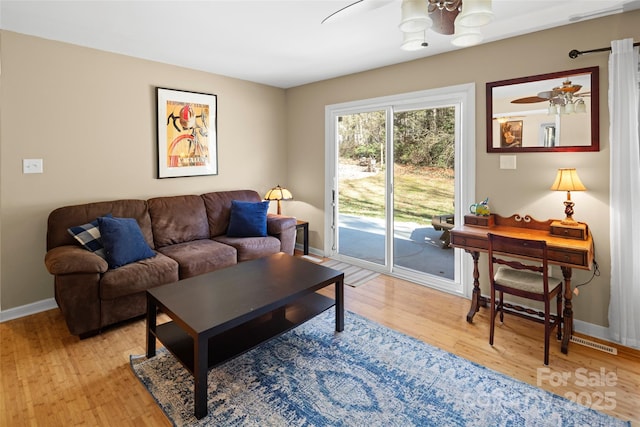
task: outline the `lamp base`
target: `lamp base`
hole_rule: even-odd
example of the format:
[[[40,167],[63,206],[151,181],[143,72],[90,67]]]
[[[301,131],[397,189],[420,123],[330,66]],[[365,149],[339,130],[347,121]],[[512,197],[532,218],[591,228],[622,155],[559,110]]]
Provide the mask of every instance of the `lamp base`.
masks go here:
[[[577,222],[575,220],[573,224],[566,224],[564,220],[561,221],[557,220],[551,223],[550,230],[550,234],[557,236],[582,240],[586,240],[588,235],[588,228],[586,224]]]
[[[567,217],[559,222],[562,223],[560,224],[571,226],[576,226],[580,223],[576,221],[571,217]]]

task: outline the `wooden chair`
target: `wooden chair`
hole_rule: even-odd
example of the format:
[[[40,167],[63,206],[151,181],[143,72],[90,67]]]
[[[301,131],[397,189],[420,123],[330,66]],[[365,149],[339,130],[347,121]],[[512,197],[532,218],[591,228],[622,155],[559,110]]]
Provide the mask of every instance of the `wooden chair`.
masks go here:
[[[494,338],[495,318],[498,310],[500,314],[500,321],[504,322],[504,293],[529,299],[544,302],[544,325],[545,331],[544,364],[548,366],[549,358],[549,340],[551,332],[557,326],[557,338],[562,339],[562,296],[563,280],[548,275],[547,245],[545,241],[507,237],[488,233],[488,243],[489,272],[491,285],[490,344],[493,345]],[[550,312],[551,299],[556,296],[557,305],[555,317]],[[496,305],[495,291],[499,292],[499,300]],[[514,260],[513,256],[518,257],[518,261]],[[521,257],[528,261],[520,261]],[[496,263],[499,267],[494,270]]]

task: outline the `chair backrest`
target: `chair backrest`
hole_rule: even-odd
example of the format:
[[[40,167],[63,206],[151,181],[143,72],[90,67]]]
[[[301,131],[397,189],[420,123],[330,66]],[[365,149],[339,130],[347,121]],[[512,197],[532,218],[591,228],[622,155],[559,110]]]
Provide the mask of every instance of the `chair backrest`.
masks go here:
[[[548,270],[547,245],[544,240],[539,240],[509,237],[496,234],[488,233],[488,242],[489,274],[492,281],[494,277],[494,264],[504,265],[519,270],[527,270],[541,274],[544,280],[544,293],[548,294]],[[531,262],[524,262],[513,259],[514,257],[520,259],[525,259]]]

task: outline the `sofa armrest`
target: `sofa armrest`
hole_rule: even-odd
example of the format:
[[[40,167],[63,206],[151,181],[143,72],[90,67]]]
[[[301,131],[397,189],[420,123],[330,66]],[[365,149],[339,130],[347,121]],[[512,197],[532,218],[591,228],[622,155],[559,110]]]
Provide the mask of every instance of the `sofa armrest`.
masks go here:
[[[60,275],[80,273],[105,273],[108,269],[108,264],[106,260],[95,254],[78,246],[67,245],[54,248],[48,251],[45,256],[45,265],[50,274],[55,275]]]
[[[294,217],[272,214],[268,214],[267,219],[267,230],[268,234],[279,239],[281,244],[280,250],[290,255],[293,255],[295,246],[296,232],[296,218]]]
[[[267,231],[269,235],[276,235],[280,234],[285,231],[296,227],[296,222],[297,222],[295,217],[287,216],[272,214],[267,214]]]

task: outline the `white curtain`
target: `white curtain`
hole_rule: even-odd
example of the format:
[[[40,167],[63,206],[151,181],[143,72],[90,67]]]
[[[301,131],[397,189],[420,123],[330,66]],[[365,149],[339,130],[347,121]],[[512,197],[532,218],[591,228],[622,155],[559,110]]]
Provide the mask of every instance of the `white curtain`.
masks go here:
[[[634,48],[632,39],[612,41],[609,63],[609,93],[610,129],[609,133],[610,151],[610,206],[611,290],[609,310],[609,329],[613,339],[627,346],[640,348],[640,143],[640,95],[639,58],[638,47]]]

